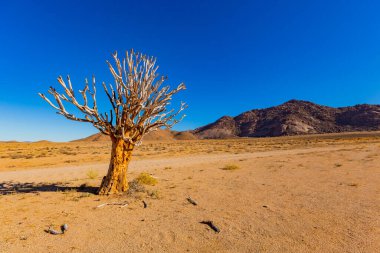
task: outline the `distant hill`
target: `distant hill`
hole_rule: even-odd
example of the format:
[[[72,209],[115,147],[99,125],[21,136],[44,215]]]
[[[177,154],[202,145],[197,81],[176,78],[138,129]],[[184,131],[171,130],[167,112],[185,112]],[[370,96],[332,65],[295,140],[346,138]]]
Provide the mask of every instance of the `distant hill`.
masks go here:
[[[191,132],[199,138],[222,138],[245,137],[264,137],[294,135],[347,132],[356,131],[367,131],[380,130],[380,105],[372,105],[364,104],[346,107],[335,108],[316,104],[310,102],[298,100],[291,100],[283,104],[265,109],[257,109],[245,112],[235,117],[225,116],[210,124],[196,129]]]
[[[205,139],[218,139],[242,137],[266,137],[331,133],[366,131],[373,131],[380,130],[380,105],[374,105],[362,104],[353,106],[336,108],[320,105],[306,101],[298,100],[291,100],[280,105],[264,109],[256,109],[245,112],[235,117],[225,116],[210,124],[191,131],[181,132],[166,130],[160,130],[152,132],[144,137],[144,141],[159,141],[182,140]],[[109,137],[99,133],[77,141],[109,141]]]
[[[189,132],[181,132],[171,131],[167,129],[163,130],[160,130],[154,131],[148,134],[144,137],[143,141],[161,141],[180,140],[190,140],[197,139],[197,137],[193,134]],[[110,137],[100,133],[98,133],[82,139],[76,140],[75,141],[97,142],[100,141],[110,141]]]

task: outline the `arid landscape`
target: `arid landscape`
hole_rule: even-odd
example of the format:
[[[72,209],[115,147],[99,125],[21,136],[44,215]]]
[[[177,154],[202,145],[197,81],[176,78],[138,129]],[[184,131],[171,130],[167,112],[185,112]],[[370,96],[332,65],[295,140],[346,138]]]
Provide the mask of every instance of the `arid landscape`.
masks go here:
[[[22,1],[2,1],[0,9],[0,173],[0,253],[183,253],[380,253],[380,1],[133,1],[123,0],[95,1]]]
[[[110,153],[110,143],[102,140],[87,140],[61,143],[45,142],[28,143],[4,142],[0,144],[0,252],[380,252],[380,136],[380,132],[353,133],[261,138],[248,138],[217,140],[197,140],[147,141],[135,151],[129,170],[130,191],[125,194],[106,197],[94,194],[107,170]],[[58,230],[62,224],[68,224],[68,230],[63,234],[53,235],[44,231],[50,228]],[[212,221],[220,230],[219,234],[214,231],[202,221]],[[141,173],[149,173],[155,182],[140,180]],[[194,205],[188,201],[189,197],[198,204]]]

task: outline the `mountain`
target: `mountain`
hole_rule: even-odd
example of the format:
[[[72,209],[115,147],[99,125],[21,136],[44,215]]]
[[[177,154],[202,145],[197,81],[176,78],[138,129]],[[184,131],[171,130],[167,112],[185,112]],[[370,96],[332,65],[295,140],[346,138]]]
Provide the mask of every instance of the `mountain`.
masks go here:
[[[380,105],[372,105],[364,104],[346,107],[334,108],[300,100],[291,100],[280,105],[264,109],[256,109],[245,112],[235,117],[224,116],[212,123],[196,129],[192,131],[180,132],[165,130],[160,130],[152,132],[144,137],[144,141],[159,141],[182,140],[205,139],[217,139],[243,137],[266,137],[311,134],[333,133],[359,131],[371,131],[380,130]],[[99,133],[76,141],[109,141],[109,137]]]
[[[179,132],[173,131],[166,129],[165,130],[161,129],[147,134],[144,138],[143,141],[160,141],[181,140],[189,140],[198,139],[195,135],[190,132]],[[102,141],[110,141],[110,137],[100,133],[95,134],[82,139],[76,140],[75,141],[97,142]]]
[[[364,104],[346,107],[335,108],[316,104],[307,101],[295,100],[291,100],[281,105],[264,109],[257,109],[245,112],[235,117],[225,116],[210,124],[196,129],[191,132],[201,139],[214,138],[253,137],[262,137],[294,135],[325,133],[331,133],[355,131],[365,131],[380,130],[380,105],[372,105]]]

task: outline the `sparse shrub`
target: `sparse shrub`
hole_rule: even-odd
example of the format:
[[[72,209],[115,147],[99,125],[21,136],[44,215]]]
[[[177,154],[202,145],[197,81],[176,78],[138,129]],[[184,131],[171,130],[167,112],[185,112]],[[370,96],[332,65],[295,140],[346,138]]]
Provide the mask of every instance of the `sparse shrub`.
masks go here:
[[[71,163],[76,162],[76,160],[65,160],[64,163]]]
[[[78,197],[78,198],[82,198],[89,197],[93,194],[86,192],[85,193],[81,193]]]
[[[160,195],[158,191],[156,190],[151,190],[153,191],[148,191],[148,195],[152,198],[155,199],[159,199],[160,197]]]
[[[90,169],[91,170],[88,170],[86,174],[89,179],[96,179],[98,176],[98,172],[94,170]]]
[[[145,188],[140,182],[139,183],[136,179],[128,183],[129,187],[128,190],[128,194],[131,195],[135,193],[136,192],[145,192]]]
[[[64,150],[61,149],[60,152],[61,154],[68,155],[77,155],[77,153],[76,152],[72,152]]]
[[[240,167],[236,165],[232,164],[228,164],[230,165],[227,165],[220,169],[225,170],[235,170],[240,169]]]
[[[10,157],[12,159],[19,159],[24,158],[24,156],[19,154],[11,154]]]
[[[149,173],[144,172],[142,173],[135,179],[138,183],[148,185],[152,185],[152,186],[156,185],[158,181],[156,181],[158,180],[149,174]]]
[[[173,168],[169,166],[168,166],[163,169],[165,170],[169,170]]]
[[[76,201],[77,202],[81,199],[77,196],[76,196],[72,198],[71,201]]]

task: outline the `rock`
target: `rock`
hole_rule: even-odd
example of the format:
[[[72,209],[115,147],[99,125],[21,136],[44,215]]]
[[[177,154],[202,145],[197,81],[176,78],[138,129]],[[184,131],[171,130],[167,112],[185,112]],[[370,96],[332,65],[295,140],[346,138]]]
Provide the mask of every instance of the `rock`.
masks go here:
[[[62,234],[64,234],[68,229],[68,225],[67,224],[63,224],[61,227]]]

